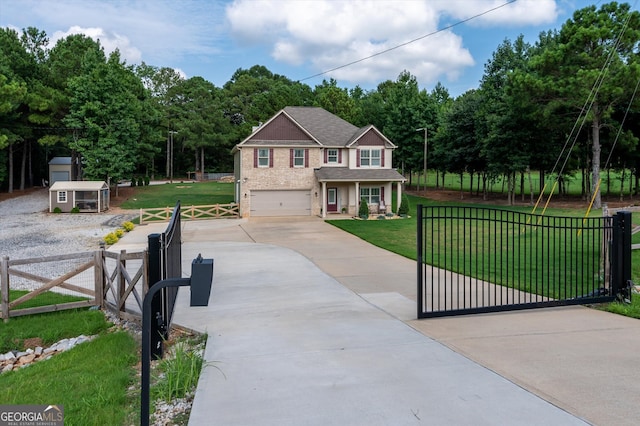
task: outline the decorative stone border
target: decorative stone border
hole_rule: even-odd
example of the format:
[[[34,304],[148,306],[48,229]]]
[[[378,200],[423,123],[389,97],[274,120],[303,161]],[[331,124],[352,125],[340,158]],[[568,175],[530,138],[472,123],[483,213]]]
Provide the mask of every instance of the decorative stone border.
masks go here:
[[[20,352],[16,351],[11,351],[4,354],[0,354],[0,374],[11,371],[15,369],[26,367],[36,362],[50,359],[54,355],[71,349],[79,344],[92,340],[95,336],[86,336],[82,335],[74,338],[63,339],[47,348],[43,348],[39,346],[34,349],[29,348],[25,351]]]

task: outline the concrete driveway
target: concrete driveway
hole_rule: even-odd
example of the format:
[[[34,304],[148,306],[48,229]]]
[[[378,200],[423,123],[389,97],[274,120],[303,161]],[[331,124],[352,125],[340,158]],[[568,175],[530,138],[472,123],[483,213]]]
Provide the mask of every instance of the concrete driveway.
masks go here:
[[[198,252],[215,259],[215,279],[209,307],[188,308],[188,292],[180,295],[174,319],[178,324],[210,333],[205,358],[217,368],[205,368],[195,398],[190,423],[231,425],[262,424],[372,425],[435,424],[564,424],[635,425],[640,417],[640,370],[636,368],[640,345],[640,321],[581,307],[569,307],[416,321],[415,261],[384,251],[315,218],[266,219],[183,222],[183,262],[185,272]],[[145,233],[145,225],[134,232]]]

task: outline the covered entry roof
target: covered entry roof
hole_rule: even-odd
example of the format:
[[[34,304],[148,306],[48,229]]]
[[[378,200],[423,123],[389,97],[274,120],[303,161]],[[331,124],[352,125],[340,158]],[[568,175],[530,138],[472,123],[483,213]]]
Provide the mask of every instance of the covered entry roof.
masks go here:
[[[108,185],[103,181],[57,181],[50,187],[50,191],[98,191],[104,189],[108,189]]]

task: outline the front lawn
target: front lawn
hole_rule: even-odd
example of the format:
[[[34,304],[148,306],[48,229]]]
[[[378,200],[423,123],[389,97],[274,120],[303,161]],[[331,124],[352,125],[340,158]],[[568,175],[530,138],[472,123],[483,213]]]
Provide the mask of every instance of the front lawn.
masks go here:
[[[197,206],[219,204],[228,204],[234,202],[234,183],[209,182],[204,182],[170,183],[131,188],[131,191],[123,191],[131,194],[125,200],[120,203],[120,207],[124,209],[157,208],[168,207],[175,207],[176,202],[180,200],[182,206]]]

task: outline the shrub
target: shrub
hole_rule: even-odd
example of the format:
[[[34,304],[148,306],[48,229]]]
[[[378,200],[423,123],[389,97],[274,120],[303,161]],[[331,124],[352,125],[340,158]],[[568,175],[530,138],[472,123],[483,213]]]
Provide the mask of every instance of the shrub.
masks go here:
[[[115,232],[111,232],[104,237],[104,242],[108,245],[112,245],[116,243],[119,239]]]
[[[144,180],[142,176],[141,175],[138,179],[137,185],[141,187],[144,186]]]
[[[123,238],[121,237],[123,236],[125,231],[122,229],[118,229],[114,231],[115,235],[119,238]]]
[[[56,207],[53,209],[53,213],[62,213],[62,210],[58,207]]]
[[[150,180],[149,176],[145,176],[144,179],[144,184],[145,186],[149,186],[150,182]]]
[[[135,176],[131,178],[131,186],[134,187],[136,186],[136,181],[137,181]]]
[[[71,213],[79,213],[79,208],[76,206],[71,209]]]
[[[403,195],[400,206],[398,210],[398,214],[400,215],[404,215],[404,216],[408,215],[409,211],[409,202],[407,197]]]
[[[366,219],[369,215],[369,210],[368,205],[366,199],[362,198],[359,208],[359,212],[358,213],[360,218]]]
[[[123,229],[127,232],[129,232],[133,230],[135,226],[132,221],[127,221],[122,224]]]

